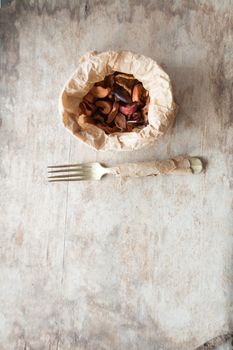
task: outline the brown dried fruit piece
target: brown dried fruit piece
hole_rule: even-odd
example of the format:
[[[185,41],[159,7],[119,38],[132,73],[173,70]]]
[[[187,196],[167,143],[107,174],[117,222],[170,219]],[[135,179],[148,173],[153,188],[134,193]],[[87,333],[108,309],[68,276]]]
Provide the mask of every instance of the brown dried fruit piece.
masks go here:
[[[113,92],[109,92],[111,93],[106,97],[111,101],[115,101],[115,94],[114,96]]]
[[[115,78],[114,74],[110,74],[112,75],[107,75],[104,79],[105,88],[106,87],[112,87],[115,82]]]
[[[94,103],[95,99],[94,95],[92,95],[89,91],[89,93],[85,95],[83,99],[85,102]]]
[[[116,116],[114,122],[115,120],[115,124],[119,129],[123,130],[126,129],[126,118],[123,114],[119,113]]]
[[[143,92],[142,95],[141,100],[146,104],[147,99],[148,101],[149,96],[149,92],[143,88]]]
[[[129,124],[128,123],[127,121],[127,126],[126,127],[128,132],[131,132],[133,129],[133,125]]]
[[[103,114],[107,115],[111,112],[112,108],[112,103],[110,101],[98,100],[100,101],[96,101],[95,106],[96,104],[96,108],[97,106]]]
[[[82,113],[89,117],[90,116],[95,112],[96,108],[94,105],[89,104],[86,102],[81,102],[79,106],[80,111],[81,109],[81,113]]]
[[[130,103],[132,102],[130,94],[121,86],[117,84],[114,84],[113,88],[113,92],[115,96],[117,99],[118,100],[125,103]]]
[[[135,102],[139,102],[141,99],[143,91],[143,85],[140,83],[136,84],[133,88],[132,93],[132,101]]]
[[[104,118],[101,114],[97,112],[97,113],[94,114],[93,117],[94,120],[100,122],[104,124],[105,122]]]
[[[129,75],[122,73],[117,73],[115,77],[115,81],[118,85],[122,86],[131,96],[132,89],[133,87],[138,81],[133,75]]]
[[[111,111],[108,116],[107,123],[110,124],[115,118],[118,112],[119,107],[119,103],[116,101],[115,103],[114,101],[113,107]]]
[[[110,86],[105,88],[101,86],[93,86],[91,90],[90,91],[91,94],[98,98],[103,98],[107,97],[111,90]]]
[[[113,74],[116,76],[121,75],[129,79],[135,79],[133,74],[123,72],[115,71]]]
[[[143,118],[142,117],[142,113],[140,111],[136,111],[138,112],[133,113],[128,121],[128,123],[133,124],[143,124],[144,122]]]
[[[142,116],[141,111],[136,111],[138,112],[133,113],[133,115],[131,116],[133,120],[138,120],[142,119]]]

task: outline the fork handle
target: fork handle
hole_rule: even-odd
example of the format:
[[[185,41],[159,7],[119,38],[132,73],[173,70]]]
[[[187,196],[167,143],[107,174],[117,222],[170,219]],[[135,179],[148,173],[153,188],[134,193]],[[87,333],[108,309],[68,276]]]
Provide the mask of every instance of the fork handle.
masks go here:
[[[113,168],[113,173],[118,176],[127,177],[142,177],[147,176],[168,175],[172,174],[179,175],[184,175],[196,173],[200,173],[203,167],[200,159],[198,158],[183,156],[179,156],[172,159],[165,160],[159,161],[155,161],[135,163],[129,163],[121,164]]]

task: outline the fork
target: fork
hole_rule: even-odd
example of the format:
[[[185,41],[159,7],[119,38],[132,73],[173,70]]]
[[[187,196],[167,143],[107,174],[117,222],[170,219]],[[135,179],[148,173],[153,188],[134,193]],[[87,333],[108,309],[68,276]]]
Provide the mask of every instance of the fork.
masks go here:
[[[199,174],[203,169],[202,160],[196,157],[179,156],[172,159],[157,161],[144,162],[119,164],[119,165],[112,167],[107,167],[97,162],[81,164],[76,164],[58,165],[48,166],[48,182],[72,181],[99,180],[105,175],[112,175],[124,177],[136,177],[164,175],[176,174],[180,175],[191,174]]]

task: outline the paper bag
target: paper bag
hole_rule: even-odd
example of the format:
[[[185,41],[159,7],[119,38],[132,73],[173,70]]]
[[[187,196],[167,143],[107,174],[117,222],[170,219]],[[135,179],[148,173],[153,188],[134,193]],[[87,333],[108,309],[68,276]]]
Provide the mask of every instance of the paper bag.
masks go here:
[[[171,82],[169,77],[157,63],[151,59],[142,55],[132,53],[128,51],[107,51],[102,53],[92,52],[88,53],[80,58],[78,66],[75,72],[65,85],[59,100],[59,111],[65,127],[69,129],[76,137],[97,150],[135,150],[151,144],[164,134],[172,124],[175,117],[176,107],[173,96]],[[149,105],[148,118],[149,124],[145,127],[141,129],[135,129],[131,132],[117,132],[107,135],[103,130],[88,122],[87,117],[79,112],[79,104],[95,83],[103,80],[105,76],[113,73],[115,71],[131,74],[142,83],[145,89],[149,91],[150,101]]]

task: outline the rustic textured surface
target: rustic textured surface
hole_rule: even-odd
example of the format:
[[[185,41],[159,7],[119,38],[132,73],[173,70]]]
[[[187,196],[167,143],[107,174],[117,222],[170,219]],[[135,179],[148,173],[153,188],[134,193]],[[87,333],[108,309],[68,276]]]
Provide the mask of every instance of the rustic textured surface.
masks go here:
[[[137,350],[191,350],[217,335],[226,333],[233,329],[232,310],[232,202],[233,72],[233,22],[232,1],[203,0],[195,1],[124,0],[110,1],[18,0],[0,10],[1,40],[1,114],[0,141],[1,145],[0,288],[0,350],[37,350],[106,349]],[[175,126],[171,134],[149,149],[131,153],[97,153],[71,137],[58,119],[57,110],[58,96],[63,84],[75,68],[80,55],[91,49],[104,50],[117,47],[143,53],[158,61],[166,70],[174,81],[176,98],[180,108]],[[192,177],[164,177],[122,181],[109,177],[99,183],[77,183],[49,185],[44,179],[47,164],[63,162],[101,160],[109,164],[120,161],[161,159],[174,156],[181,153],[203,156],[208,162],[206,175]]]

